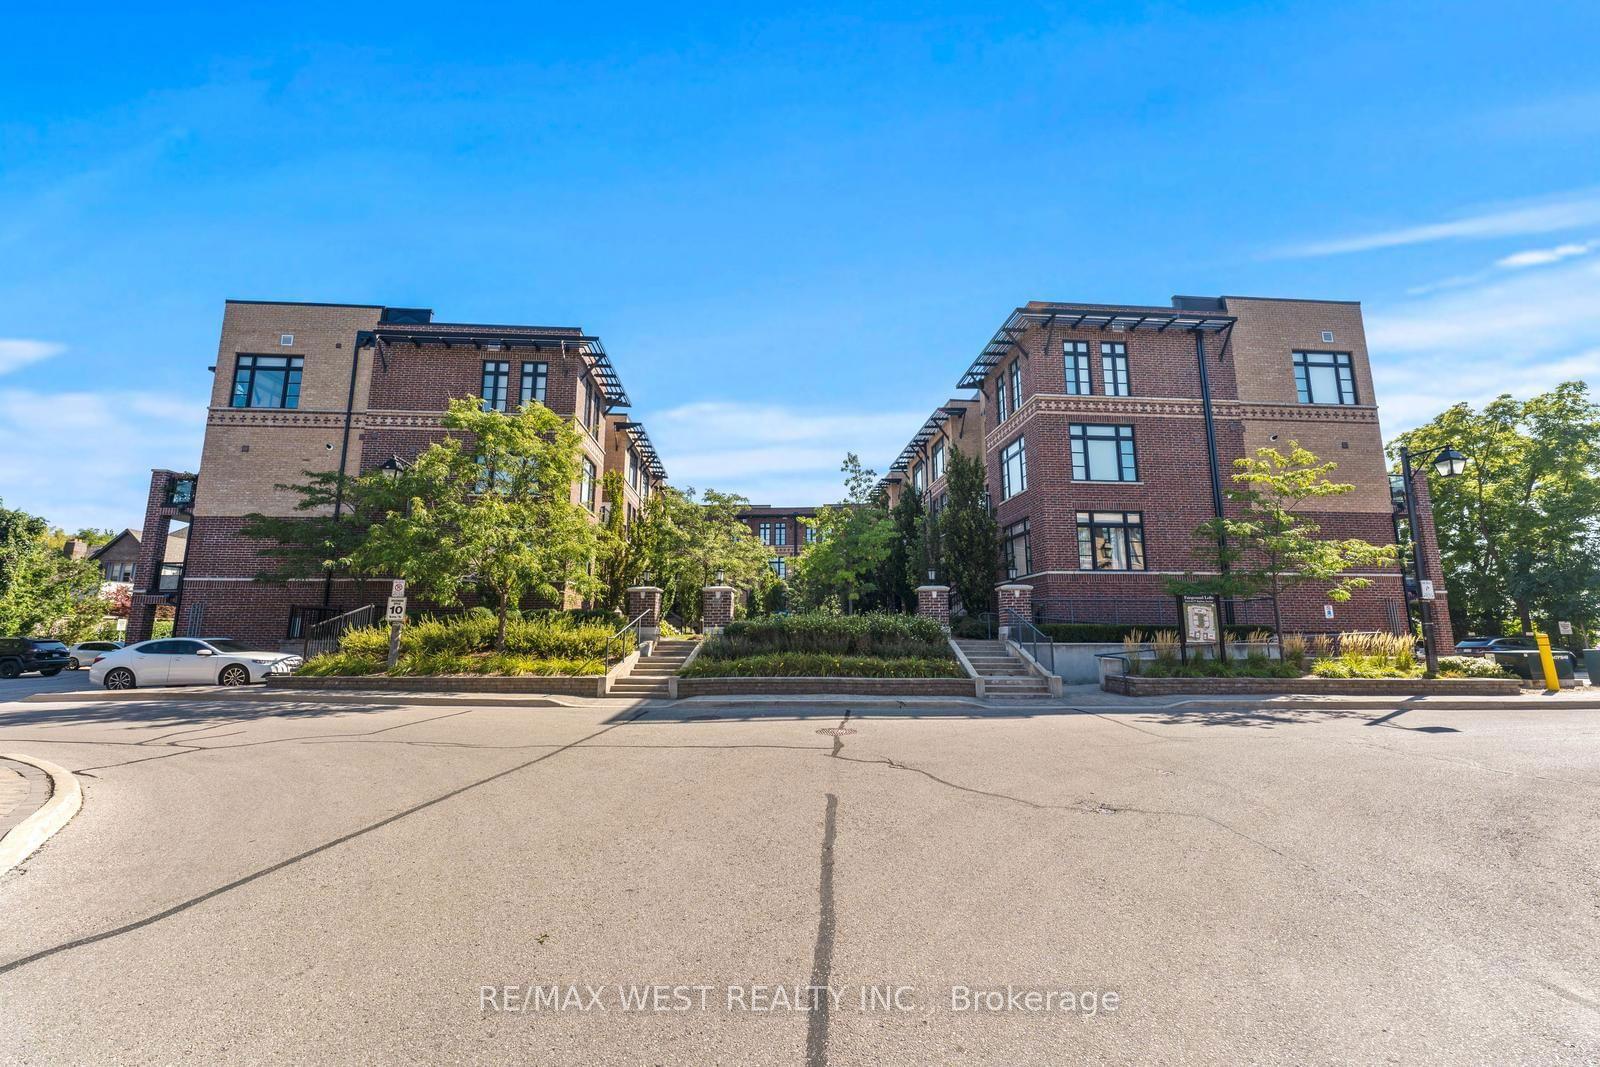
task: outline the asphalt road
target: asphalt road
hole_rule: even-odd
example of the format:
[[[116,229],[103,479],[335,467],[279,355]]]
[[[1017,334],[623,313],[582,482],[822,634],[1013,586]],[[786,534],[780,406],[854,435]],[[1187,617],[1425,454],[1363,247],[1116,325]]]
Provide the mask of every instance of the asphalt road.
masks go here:
[[[82,775],[84,812],[19,870],[0,876],[0,1054],[4,1062],[419,1062],[877,1064],[1594,1062],[1600,1057],[1599,712],[1225,713],[1052,714],[640,707],[618,702],[551,710],[186,703],[0,704],[0,749],[44,756]],[[673,986],[650,1011],[627,1007],[618,987]]]

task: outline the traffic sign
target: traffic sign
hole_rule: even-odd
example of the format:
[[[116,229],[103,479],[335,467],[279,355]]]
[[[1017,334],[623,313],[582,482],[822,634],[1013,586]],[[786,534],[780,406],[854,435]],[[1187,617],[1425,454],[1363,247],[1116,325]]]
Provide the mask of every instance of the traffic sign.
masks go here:
[[[1558,621],[1558,633],[1569,636],[1573,634],[1574,630],[1573,625],[1570,621]]]
[[[387,620],[393,624],[400,624],[405,621],[407,604],[406,597],[393,597],[388,601]]]
[[[402,579],[396,579],[391,581],[391,599],[403,599],[406,594],[406,581]]]
[[[1425,601],[1431,601],[1435,599],[1435,592],[1433,580],[1420,580],[1420,598]]]

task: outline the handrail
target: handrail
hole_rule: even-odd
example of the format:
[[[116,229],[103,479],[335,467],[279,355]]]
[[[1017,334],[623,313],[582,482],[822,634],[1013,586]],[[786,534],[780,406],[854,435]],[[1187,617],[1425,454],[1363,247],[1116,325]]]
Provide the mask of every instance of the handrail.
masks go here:
[[[582,664],[583,668],[603,657],[603,665],[607,670],[612,665],[612,651],[613,643],[618,641],[630,630],[636,630],[642,619],[651,614],[653,609],[646,609],[627,622],[617,631],[608,637],[602,657],[591,657]]]
[[[1009,639],[1014,641],[1020,646],[1027,646],[1031,657],[1052,675],[1056,674],[1054,659],[1054,641],[1031,621],[1025,618],[1014,608],[1006,608],[1006,621]],[[1041,649],[1048,650],[1043,657],[1040,653]]]
[[[375,605],[364,605],[333,617],[305,625],[302,631],[302,659],[310,660],[310,644],[314,641],[323,642],[340,637],[345,631],[371,624],[377,609]]]

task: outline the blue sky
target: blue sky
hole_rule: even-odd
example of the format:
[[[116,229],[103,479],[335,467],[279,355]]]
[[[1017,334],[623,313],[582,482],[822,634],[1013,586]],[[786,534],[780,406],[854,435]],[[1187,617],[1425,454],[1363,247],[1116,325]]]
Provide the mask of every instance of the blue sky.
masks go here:
[[[1600,77],[1592,56],[1600,20],[1593,3],[1259,3],[849,6],[567,6],[279,4],[270,19],[239,6],[88,4],[60,16],[37,4],[8,14],[12,51],[0,73],[0,500],[67,525],[139,526],[148,468],[196,463],[223,299],[230,297],[430,305],[444,320],[576,324],[603,336],[676,482],[743,492],[762,503],[813,503],[833,496],[846,449],[882,470],[1011,308],[1031,298],[1160,304],[1179,291],[1363,300],[1389,434],[1450,404],[1600,374]]]

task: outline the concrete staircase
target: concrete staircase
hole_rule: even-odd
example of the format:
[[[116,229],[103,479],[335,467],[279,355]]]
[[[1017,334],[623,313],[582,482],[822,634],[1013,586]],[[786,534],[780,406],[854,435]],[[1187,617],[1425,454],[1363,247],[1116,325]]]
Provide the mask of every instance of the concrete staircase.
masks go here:
[[[986,697],[1009,697],[1040,698],[1049,696],[1049,683],[1034,673],[999,640],[978,640],[958,639],[955,643],[983,680]]]
[[[650,656],[640,658],[627,676],[613,679],[608,690],[608,696],[630,699],[666,698],[669,694],[668,679],[677,673],[694,649],[696,642],[684,639],[664,639],[656,642]]]

